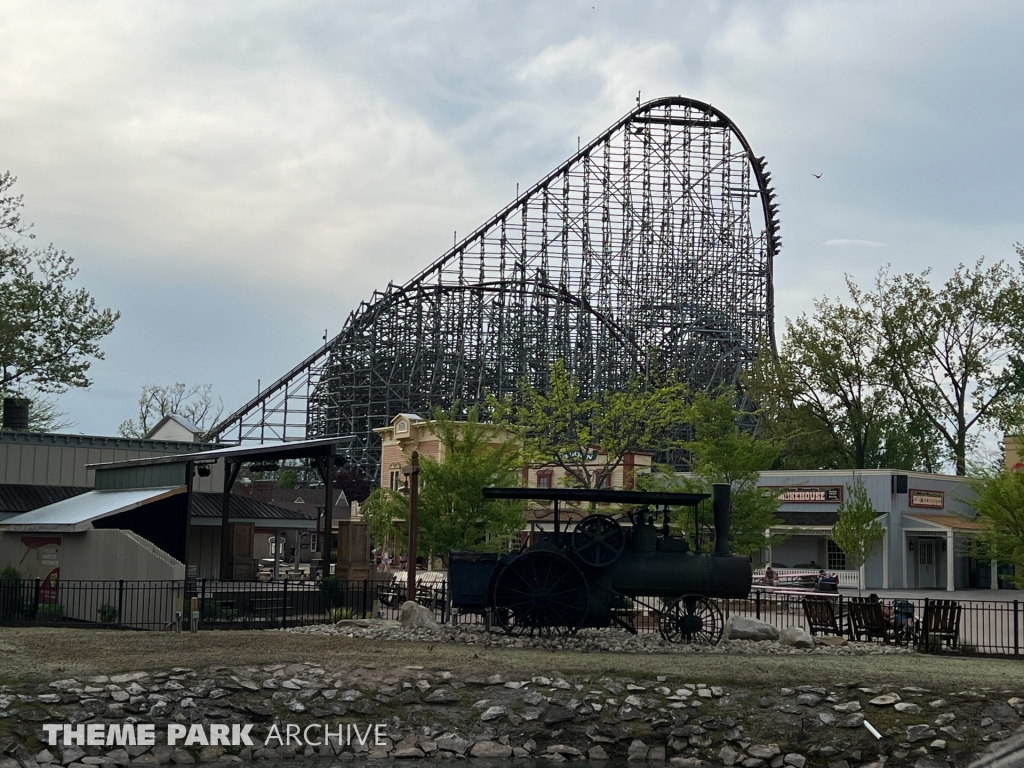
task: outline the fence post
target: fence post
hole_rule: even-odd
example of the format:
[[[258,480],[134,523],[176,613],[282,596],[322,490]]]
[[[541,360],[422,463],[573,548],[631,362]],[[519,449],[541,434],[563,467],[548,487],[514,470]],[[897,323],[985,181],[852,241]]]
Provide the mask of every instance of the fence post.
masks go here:
[[[443,581],[441,585],[441,623],[442,625],[446,623],[447,595],[447,582]]]
[[[840,592],[838,599],[838,617],[837,624],[840,630],[840,634],[842,631],[844,614],[843,616],[843,609],[844,605],[843,600],[843,596]]]
[[[367,618],[368,614],[368,589],[369,579],[364,578],[363,582],[362,601],[362,614],[363,618]]]
[[[756,590],[755,595],[756,619],[761,620],[761,592]]]
[[[923,620],[922,640],[922,644],[924,652],[927,652],[929,647],[928,638],[929,612],[930,598],[925,598],[924,603],[922,620]]]
[[[206,584],[207,580],[205,576],[201,582],[201,592],[199,598],[199,623],[203,623],[205,617]]]
[[[40,603],[41,581],[38,577],[35,580],[35,586],[33,604],[33,617],[37,624],[39,621],[39,609]]]
[[[287,617],[288,585],[288,581],[287,579],[283,581],[283,591],[282,610],[281,623],[282,629],[286,628]]]
[[[1020,659],[1021,651],[1021,636],[1020,613],[1020,604],[1014,599],[1014,656]]]
[[[119,579],[118,600],[118,606],[117,621],[118,625],[123,625],[123,608],[124,586],[124,579]]]

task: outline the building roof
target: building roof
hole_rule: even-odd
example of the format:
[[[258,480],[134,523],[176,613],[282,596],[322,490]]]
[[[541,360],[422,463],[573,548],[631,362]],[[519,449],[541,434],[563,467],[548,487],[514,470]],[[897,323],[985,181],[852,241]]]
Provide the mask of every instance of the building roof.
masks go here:
[[[197,437],[202,434],[202,430],[193,423],[181,416],[173,413],[166,415],[160,419],[154,427],[147,432],[144,439],[151,439],[153,435],[158,434],[161,429],[169,422],[174,422]]]
[[[156,488],[105,490],[94,490],[0,521],[0,531],[28,531],[79,532],[91,529],[93,521],[136,508],[184,492],[185,486]]]
[[[951,515],[920,513],[904,513],[904,518],[911,518],[923,522],[955,530],[977,532],[981,527],[975,522]]]
[[[233,494],[229,495],[229,518],[242,518],[256,520],[297,520],[310,523],[311,518],[297,511],[253,499],[244,495]],[[219,521],[222,515],[223,494],[219,493],[197,492],[193,494],[193,518],[215,518]]]
[[[76,487],[12,484],[0,484],[0,514],[20,514],[62,501],[88,492],[93,489],[85,487]]]
[[[213,448],[216,444],[200,444],[193,442],[155,439],[155,440],[128,438],[117,436],[96,436],[72,434],[0,430],[0,443],[38,445],[49,446],[53,445],[75,447],[174,452],[179,451],[194,452],[203,445]]]
[[[308,440],[235,446],[203,451],[87,465],[88,469],[107,469],[180,463],[191,461],[212,463],[221,458],[238,462],[244,461],[249,458],[272,459],[307,458],[318,454],[323,455],[324,450],[338,444],[353,441],[353,435]]]

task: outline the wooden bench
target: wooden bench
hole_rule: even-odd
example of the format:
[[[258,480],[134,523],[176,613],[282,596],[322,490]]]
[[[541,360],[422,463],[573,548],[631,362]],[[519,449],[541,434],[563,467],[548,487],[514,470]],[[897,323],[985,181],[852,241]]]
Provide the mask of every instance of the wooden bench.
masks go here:
[[[812,635],[830,635],[841,636],[841,631],[836,619],[833,601],[827,598],[806,597],[802,602],[804,613]]]
[[[927,600],[924,609],[923,626],[921,639],[923,644],[928,647],[938,646],[943,644],[954,649],[958,647],[958,642],[961,608],[956,600]]]
[[[850,598],[848,604],[849,626],[849,635],[851,640],[866,640],[879,639],[888,644],[894,637],[893,629],[886,620],[881,602],[871,598]]]

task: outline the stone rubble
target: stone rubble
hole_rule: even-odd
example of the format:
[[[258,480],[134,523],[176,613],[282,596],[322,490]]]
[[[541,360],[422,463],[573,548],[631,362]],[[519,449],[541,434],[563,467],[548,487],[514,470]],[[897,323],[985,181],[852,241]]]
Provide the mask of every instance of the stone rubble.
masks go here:
[[[1021,728],[1024,700],[1007,691],[975,690],[945,693],[942,712],[926,714],[921,706],[935,694],[906,686],[897,692],[851,684],[799,685],[793,687],[723,686],[686,679],[684,667],[677,677],[650,680],[603,672],[601,677],[568,676],[554,671],[536,675],[470,674],[413,667],[380,670],[373,666],[331,671],[313,664],[275,664],[259,667],[184,669],[0,686],[0,768],[60,768],[217,765],[285,759],[340,762],[379,759],[434,760],[534,758],[551,762],[610,759],[693,768],[715,764],[743,768],[902,766],[933,768],[963,765],[987,742],[1000,742]],[[254,723],[254,747],[190,746],[61,747],[45,745],[41,723],[154,723],[162,736],[168,723]],[[384,723],[388,734],[381,744],[278,745],[265,743],[269,725],[291,723]],[[869,721],[885,735],[879,742],[866,730]]]

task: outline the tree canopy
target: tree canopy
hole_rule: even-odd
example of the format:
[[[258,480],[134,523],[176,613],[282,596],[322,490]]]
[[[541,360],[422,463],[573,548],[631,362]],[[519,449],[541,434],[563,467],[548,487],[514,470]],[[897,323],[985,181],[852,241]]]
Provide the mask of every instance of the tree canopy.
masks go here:
[[[885,529],[877,519],[879,514],[874,508],[861,478],[857,476],[854,483],[847,486],[846,495],[837,509],[838,519],[832,529],[831,538],[844,553],[849,566],[858,571],[858,591],[862,590],[859,575],[859,569],[878,552],[885,534]]]
[[[547,391],[541,391],[523,382],[516,398],[491,402],[495,421],[518,436],[526,462],[535,467],[560,467],[565,473],[566,480],[576,488],[602,488],[629,452],[658,451],[671,447],[678,427],[684,422],[686,387],[680,384],[648,387],[638,380],[631,382],[624,390],[603,392],[587,396],[581,393],[578,381],[568,373],[561,360],[554,362],[549,372]],[[604,464],[591,461],[594,448],[607,456]]]
[[[104,358],[98,342],[112,331],[120,314],[110,309],[100,309],[87,290],[72,285],[78,274],[71,256],[50,244],[42,249],[29,247],[34,236],[21,217],[23,198],[10,192],[16,180],[8,171],[0,175],[0,394],[59,393],[71,388],[84,388],[92,385],[88,373],[93,361]]]
[[[464,423],[455,420],[456,408],[449,414],[435,409],[433,429],[443,452],[441,462],[429,456],[421,458],[418,518],[418,555],[441,557],[446,563],[449,550],[467,548],[500,551],[507,549],[510,541],[516,539],[525,525],[524,504],[517,501],[485,499],[482,492],[485,487],[509,487],[520,485],[522,464],[518,444],[504,437],[502,428],[480,422],[478,409],[471,408]],[[375,543],[386,546],[399,535],[394,523],[408,521],[409,503],[407,495],[385,488],[376,488],[362,507]]]
[[[979,526],[979,534],[975,543],[976,557],[1014,564],[1015,582],[1018,588],[1024,587],[1024,472],[992,469],[976,469],[968,483],[976,496],[972,502],[977,514],[975,521]]]
[[[780,502],[776,496],[763,493],[758,486],[759,472],[771,468],[777,459],[779,450],[774,440],[756,436],[745,425],[752,415],[738,409],[736,391],[728,386],[714,394],[701,392],[694,395],[686,411],[686,419],[692,429],[692,439],[683,444],[690,457],[692,473],[680,474],[668,466],[643,479],[642,486],[651,490],[710,493],[714,483],[729,483],[732,488],[732,504],[729,545],[734,553],[751,555],[769,544],[782,540],[781,534],[766,535],[766,531],[778,523],[776,515]],[[710,533],[713,527],[710,502],[705,502],[694,514],[684,508],[678,511],[674,522],[678,530],[694,537],[697,548],[711,548],[714,540]]]

